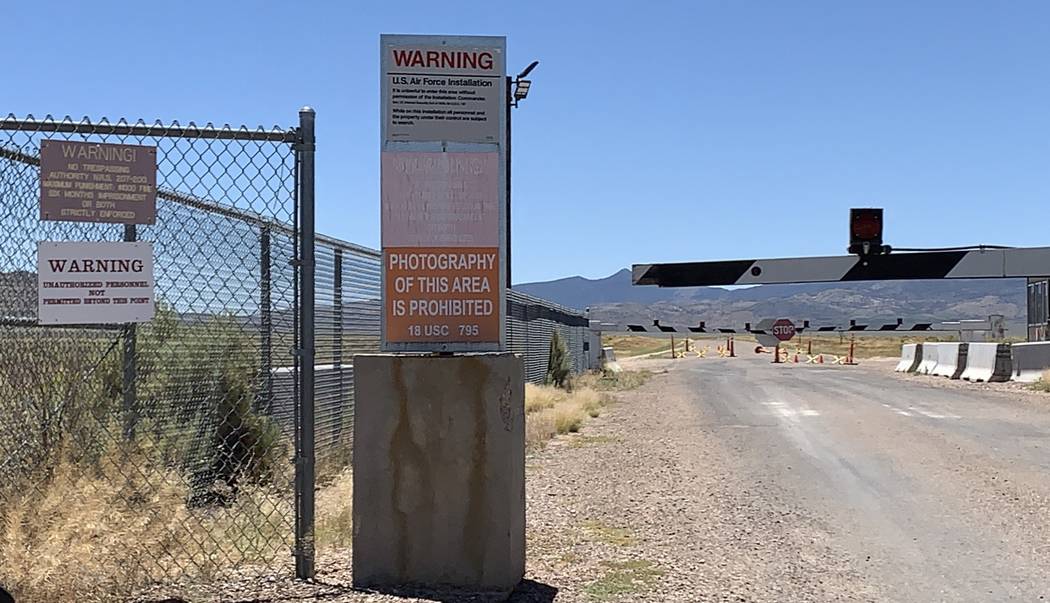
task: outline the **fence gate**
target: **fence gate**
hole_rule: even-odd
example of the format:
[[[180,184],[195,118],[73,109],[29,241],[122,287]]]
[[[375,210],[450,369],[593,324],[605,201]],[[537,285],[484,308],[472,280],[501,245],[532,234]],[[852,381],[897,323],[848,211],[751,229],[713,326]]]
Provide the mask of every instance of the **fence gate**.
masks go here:
[[[313,371],[297,370],[313,364],[313,110],[303,109],[298,128],[271,130],[205,126],[0,118],[0,512],[0,581],[21,600],[75,600],[107,593],[118,597],[151,582],[218,577],[226,570],[287,566],[294,551],[300,577],[313,574]],[[40,326],[37,319],[37,242],[147,241],[153,244],[156,316],[146,323]],[[40,148],[45,139],[156,146],[157,214],[151,226],[40,220]],[[280,421],[273,409],[274,380],[293,373],[295,413]]]

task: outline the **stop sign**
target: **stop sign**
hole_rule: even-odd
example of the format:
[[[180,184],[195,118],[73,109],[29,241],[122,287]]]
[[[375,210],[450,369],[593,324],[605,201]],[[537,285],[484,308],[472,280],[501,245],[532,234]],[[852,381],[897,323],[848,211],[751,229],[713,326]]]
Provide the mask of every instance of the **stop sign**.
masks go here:
[[[783,318],[775,321],[771,330],[772,334],[780,341],[787,341],[793,338],[796,332],[796,329],[793,323],[789,319]]]

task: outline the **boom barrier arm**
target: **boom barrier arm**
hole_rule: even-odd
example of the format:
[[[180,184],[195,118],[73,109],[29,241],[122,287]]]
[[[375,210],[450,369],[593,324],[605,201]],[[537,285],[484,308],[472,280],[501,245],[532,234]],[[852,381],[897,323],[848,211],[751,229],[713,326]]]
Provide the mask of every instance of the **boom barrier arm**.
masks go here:
[[[636,264],[632,268],[633,285],[655,285],[661,287],[679,287],[893,280],[940,279],[1009,278],[1046,276],[1050,271],[1050,247],[1032,248],[982,249],[966,251],[941,251],[876,255],[863,258],[856,255],[704,262]]]

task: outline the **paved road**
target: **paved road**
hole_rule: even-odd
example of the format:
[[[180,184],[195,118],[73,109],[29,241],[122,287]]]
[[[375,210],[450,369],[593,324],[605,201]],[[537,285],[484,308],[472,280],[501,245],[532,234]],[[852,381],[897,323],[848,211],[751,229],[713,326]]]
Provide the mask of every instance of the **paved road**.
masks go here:
[[[699,433],[717,438],[738,452],[754,486],[784,492],[809,515],[823,520],[835,547],[849,552],[855,567],[893,601],[1050,601],[1050,399],[1021,401],[1012,395],[930,385],[934,377],[907,377],[869,368],[769,364],[767,356],[728,360],[686,360],[675,363],[669,386],[691,389]]]

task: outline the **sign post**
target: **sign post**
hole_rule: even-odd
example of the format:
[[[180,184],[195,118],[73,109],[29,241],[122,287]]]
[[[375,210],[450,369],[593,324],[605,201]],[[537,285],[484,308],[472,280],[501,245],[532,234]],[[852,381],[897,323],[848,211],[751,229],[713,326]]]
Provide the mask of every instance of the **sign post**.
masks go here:
[[[505,38],[497,37],[421,36],[383,35],[380,40],[382,76],[381,207],[383,263],[383,351],[421,352],[498,351],[505,349],[505,289],[503,285],[506,266],[505,162],[506,134]]]
[[[381,186],[383,308],[382,353],[354,357],[353,584],[362,588],[408,584],[511,594],[525,572],[525,468],[524,364],[520,356],[506,351],[506,130],[505,39],[501,37],[385,36],[380,38],[382,111]]]
[[[788,319],[783,318],[775,320],[770,330],[777,341],[774,352],[774,363],[781,363],[780,348],[780,344],[793,338],[796,332],[795,325]]]

